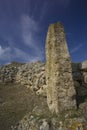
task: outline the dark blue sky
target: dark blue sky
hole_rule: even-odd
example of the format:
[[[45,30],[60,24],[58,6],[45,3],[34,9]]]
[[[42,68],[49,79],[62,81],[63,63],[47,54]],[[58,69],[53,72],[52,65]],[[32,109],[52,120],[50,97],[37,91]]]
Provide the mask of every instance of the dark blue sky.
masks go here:
[[[37,0],[0,0],[0,64],[5,64],[10,62],[13,61],[25,62],[36,61],[40,60],[43,61],[45,60],[45,42],[47,30],[50,23],[55,23],[59,21],[61,21],[63,24],[65,28],[67,40],[68,45],[71,56],[73,62],[78,62],[82,61],[87,60],[87,0]]]

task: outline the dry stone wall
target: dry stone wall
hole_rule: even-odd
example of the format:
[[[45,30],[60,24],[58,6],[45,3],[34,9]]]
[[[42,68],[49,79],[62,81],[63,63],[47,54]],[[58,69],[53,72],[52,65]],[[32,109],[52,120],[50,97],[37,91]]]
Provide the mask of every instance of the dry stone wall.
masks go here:
[[[9,82],[18,83],[25,86],[26,87],[32,90],[33,91],[35,91],[37,95],[41,95],[45,97],[46,97],[46,81],[45,68],[45,64],[41,62],[37,62],[33,63],[19,64],[14,64],[12,63],[8,65],[2,66],[0,68],[0,83],[5,83]]]
[[[72,64],[73,74],[72,72],[73,76],[74,84],[76,90],[76,94],[77,106],[78,108],[80,105],[80,104],[84,103],[85,99],[86,101],[87,95],[87,61],[85,61],[81,63],[74,63]]]
[[[47,86],[46,79],[45,68],[45,64],[41,62],[34,62],[36,63],[32,63],[20,64],[19,65],[11,63],[11,64],[0,67],[0,83],[6,83],[8,82],[19,83],[32,90],[33,91],[35,91],[37,95],[40,95],[46,97],[47,95]],[[76,94],[78,95],[77,101],[78,100],[80,100],[80,102],[82,98],[87,96],[87,79],[86,81],[87,75],[87,61],[85,61],[81,63],[72,63],[72,71],[74,83],[75,88],[77,92]],[[83,66],[84,62],[85,64],[84,69]]]
[[[0,67],[0,82],[6,83],[7,82],[16,82],[16,75],[19,69],[20,66],[21,68],[22,63],[13,62],[11,63]]]
[[[16,76],[16,82],[21,83],[23,85],[24,85],[29,88],[35,91],[37,91],[42,87],[45,85],[46,85],[46,81],[45,70],[45,66],[44,68],[45,64],[40,62],[35,62],[37,63],[27,63],[24,65],[23,65],[20,67],[18,72]]]

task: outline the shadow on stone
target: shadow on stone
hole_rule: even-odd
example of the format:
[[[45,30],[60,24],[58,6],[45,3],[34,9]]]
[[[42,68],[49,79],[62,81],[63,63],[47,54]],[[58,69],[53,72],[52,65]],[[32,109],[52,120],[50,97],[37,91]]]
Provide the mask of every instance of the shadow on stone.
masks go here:
[[[76,96],[77,106],[77,110],[79,108],[80,104],[85,102],[86,100],[87,102],[87,63],[84,63],[87,61],[85,61],[81,63],[72,63],[72,72],[74,83],[75,88],[76,92]]]

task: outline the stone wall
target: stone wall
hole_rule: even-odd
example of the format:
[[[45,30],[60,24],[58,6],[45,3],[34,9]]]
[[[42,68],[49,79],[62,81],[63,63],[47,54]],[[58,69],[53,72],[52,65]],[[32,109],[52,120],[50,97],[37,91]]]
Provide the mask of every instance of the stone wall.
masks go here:
[[[84,102],[87,97],[87,61],[85,61],[81,63],[74,63],[72,64],[72,68],[73,72],[72,70],[73,74],[72,72],[73,76],[74,84],[76,91],[76,98],[77,102],[77,106],[78,108],[80,104]]]
[[[30,88],[32,90],[37,91],[42,87],[45,85],[46,85],[46,81],[45,70],[45,64],[40,62],[35,62],[37,63],[27,63],[24,65],[23,65],[20,67],[18,72],[16,76],[16,82],[19,83],[20,83],[28,88]]]
[[[21,68],[22,63],[12,62],[12,63],[5,65],[1,66],[0,69],[0,82],[6,83],[7,82],[16,82],[16,75],[19,69],[20,66]]]
[[[0,83],[14,82],[19,83],[32,90],[33,91],[35,91],[37,95],[40,95],[46,97],[47,95],[46,91],[47,87],[46,80],[45,68],[45,64],[41,62],[34,62],[36,63],[32,63],[20,64],[19,65],[11,63],[11,64],[0,67]],[[86,81],[87,77],[87,61],[85,61],[81,63],[72,63],[72,71],[74,83],[75,89],[76,87],[78,97],[77,100],[81,99],[79,100],[82,102],[81,100],[82,98],[84,99],[83,97],[87,96],[87,79]],[[85,65],[85,66],[82,65],[86,64]]]

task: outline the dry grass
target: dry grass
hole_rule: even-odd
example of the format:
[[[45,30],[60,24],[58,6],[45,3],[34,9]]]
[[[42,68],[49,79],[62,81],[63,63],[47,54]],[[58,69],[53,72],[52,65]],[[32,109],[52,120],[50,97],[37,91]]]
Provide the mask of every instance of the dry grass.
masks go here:
[[[59,116],[57,119],[56,115],[51,115],[49,112],[46,101],[47,101],[46,98],[40,97],[38,97],[35,93],[30,91],[30,90],[23,86],[18,84],[8,83],[6,84],[0,84],[0,130],[10,130],[11,125],[13,125],[13,126],[21,120],[25,115],[29,114],[33,114],[35,116],[33,117],[40,115],[39,118],[43,118],[48,116],[49,119],[54,118],[57,120],[57,124],[61,119],[63,122],[66,113],[61,113],[60,119]],[[74,112],[73,110],[71,118],[75,118],[81,116],[83,116],[83,114],[81,111],[79,115],[77,111]],[[75,130],[78,123],[79,122],[75,122],[71,127],[72,127],[72,130]],[[33,111],[34,110],[36,111]],[[68,113],[69,115],[69,112]]]
[[[31,114],[33,109],[36,105],[37,106],[42,109],[46,109],[48,107],[46,107],[47,105],[45,100],[47,100],[41,97],[37,97],[35,94],[35,93],[32,92],[28,89],[23,86],[16,84],[8,83],[10,84],[0,84],[0,130],[10,130],[10,126],[13,125],[13,126],[20,120],[25,116],[23,115],[25,115],[30,112]],[[41,104],[42,102],[43,106]]]

